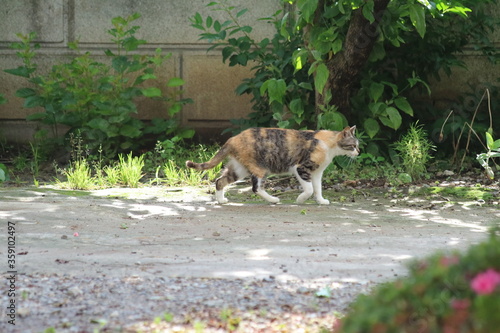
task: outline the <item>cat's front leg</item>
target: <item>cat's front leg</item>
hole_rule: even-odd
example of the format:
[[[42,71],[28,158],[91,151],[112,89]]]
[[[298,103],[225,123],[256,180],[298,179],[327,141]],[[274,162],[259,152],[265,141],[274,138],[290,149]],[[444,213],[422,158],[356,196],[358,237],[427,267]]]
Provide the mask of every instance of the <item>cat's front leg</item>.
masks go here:
[[[322,172],[318,172],[311,174],[312,186],[314,190],[315,196],[315,198],[318,204],[323,205],[329,205],[330,201],[322,197]]]

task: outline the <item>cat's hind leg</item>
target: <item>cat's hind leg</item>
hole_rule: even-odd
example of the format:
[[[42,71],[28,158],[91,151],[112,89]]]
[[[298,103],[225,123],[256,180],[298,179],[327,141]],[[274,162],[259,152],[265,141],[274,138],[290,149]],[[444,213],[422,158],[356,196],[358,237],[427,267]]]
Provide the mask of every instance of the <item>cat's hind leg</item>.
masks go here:
[[[271,195],[266,192],[262,187],[262,182],[263,178],[258,177],[254,175],[253,174],[251,178],[252,182],[252,188],[253,192],[257,194],[267,201],[271,203],[277,203],[281,200],[279,198]]]
[[[312,183],[310,180],[310,174],[306,169],[302,168],[300,166],[296,168],[293,168],[292,172],[296,177],[300,184],[303,190],[303,192],[297,197],[296,202],[300,204],[304,203],[307,199],[311,197],[314,192]]]
[[[219,204],[223,204],[228,202],[228,200],[224,195],[224,188],[228,185],[232,183],[249,175],[248,171],[245,167],[235,160],[231,159],[226,165],[222,174],[216,181],[216,191],[215,195],[217,200]]]

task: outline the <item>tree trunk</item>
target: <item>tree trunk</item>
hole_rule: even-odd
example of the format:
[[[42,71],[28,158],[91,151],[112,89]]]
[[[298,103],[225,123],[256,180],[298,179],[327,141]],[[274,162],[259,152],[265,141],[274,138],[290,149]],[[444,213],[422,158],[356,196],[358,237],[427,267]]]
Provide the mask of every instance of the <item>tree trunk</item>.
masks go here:
[[[375,20],[372,24],[364,17],[361,8],[354,11],[344,43],[342,51],[338,53],[330,59],[324,62],[329,70],[329,78],[324,90],[330,89],[332,94],[332,98],[329,104],[337,106],[339,111],[347,118],[349,122],[353,122],[353,116],[350,106],[350,99],[354,90],[358,84],[359,76],[370,55],[378,35],[378,25],[381,20],[390,0],[374,0],[374,12]],[[316,112],[320,114],[319,105],[324,105],[324,96],[316,92]],[[317,8],[322,11],[322,6]]]

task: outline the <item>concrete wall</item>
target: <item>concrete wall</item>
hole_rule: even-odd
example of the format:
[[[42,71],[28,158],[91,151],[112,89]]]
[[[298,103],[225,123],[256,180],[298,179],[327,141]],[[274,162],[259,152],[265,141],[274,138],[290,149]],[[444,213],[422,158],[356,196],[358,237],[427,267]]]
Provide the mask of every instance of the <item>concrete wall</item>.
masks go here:
[[[182,77],[186,82],[183,97],[193,99],[195,103],[184,107],[181,117],[183,124],[197,129],[199,133],[217,136],[224,129],[230,126],[229,119],[242,117],[251,111],[250,96],[236,96],[234,91],[242,79],[250,75],[248,67],[231,67],[222,63],[219,50],[207,53],[208,44],[198,41],[199,31],[191,27],[188,18],[198,11],[205,18],[208,14],[219,19],[225,19],[222,12],[212,12],[205,7],[209,0],[0,0],[0,70],[17,67],[22,63],[8,47],[10,43],[17,40],[15,34],[35,31],[42,47],[36,60],[40,67],[46,69],[68,57],[71,53],[67,46],[68,42],[78,39],[83,51],[90,51],[100,60],[104,59],[103,51],[113,46],[106,31],[111,28],[111,18],[118,16],[127,16],[138,11],[142,16],[136,23],[141,27],[137,37],[145,39],[150,43],[141,47],[141,53],[152,53],[158,47],[173,54],[172,58],[164,65],[160,73],[160,82],[165,82],[173,76]],[[37,124],[25,122],[26,116],[35,110],[22,108],[23,100],[14,96],[15,90],[26,85],[25,80],[0,71],[0,90],[9,100],[8,104],[0,105],[0,136],[12,140],[25,141],[31,139]],[[433,99],[442,104],[454,98],[467,88],[467,84],[477,85],[483,82],[495,82],[500,75],[498,66],[494,66],[472,51],[463,54],[469,66],[470,71],[457,70],[454,76],[435,83]],[[252,34],[259,38],[274,34],[273,27],[263,23],[255,24],[255,19],[272,14],[282,6],[282,0],[232,0],[238,7],[251,9],[242,19],[256,28]],[[139,117],[145,119],[166,116],[165,105],[141,101]],[[500,43],[500,36],[495,32],[494,39]],[[493,11],[498,15],[499,9],[498,5]],[[483,92],[478,91],[479,98]]]
[[[139,52],[152,54],[158,46],[166,53],[172,53],[173,57],[165,63],[159,74],[161,84],[174,76],[183,78],[185,82],[183,97],[192,99],[196,102],[184,107],[181,117],[184,124],[207,134],[218,135],[224,129],[230,126],[229,119],[243,117],[251,110],[250,96],[236,96],[234,91],[244,77],[249,77],[249,67],[230,67],[221,61],[220,50],[207,53],[208,43],[198,41],[200,31],[191,27],[189,17],[198,12],[223,20],[228,19],[223,12],[213,12],[206,8],[209,0],[15,0],[0,0],[0,77],[0,90],[9,100],[8,104],[0,105],[0,135],[10,140],[23,141],[32,137],[36,124],[25,122],[26,116],[36,110],[22,108],[23,100],[14,96],[15,90],[26,85],[25,79],[5,73],[2,69],[15,68],[23,63],[7,45],[17,40],[16,33],[36,32],[41,48],[35,62],[44,70],[50,69],[52,65],[67,58],[71,53],[67,46],[68,42],[78,39],[82,51],[90,51],[101,61],[104,50],[114,47],[106,30],[112,28],[111,19],[117,16],[126,16],[138,12],[143,16],[133,23],[141,27],[136,36],[149,42],[141,47]],[[272,25],[254,24],[257,18],[271,15],[281,8],[282,0],[233,0],[233,4],[240,8],[249,8],[249,12],[242,17],[243,23],[251,23],[255,28],[252,34],[257,38],[271,37],[274,32]],[[141,102],[139,117],[143,119],[166,117],[165,105],[149,102]]]

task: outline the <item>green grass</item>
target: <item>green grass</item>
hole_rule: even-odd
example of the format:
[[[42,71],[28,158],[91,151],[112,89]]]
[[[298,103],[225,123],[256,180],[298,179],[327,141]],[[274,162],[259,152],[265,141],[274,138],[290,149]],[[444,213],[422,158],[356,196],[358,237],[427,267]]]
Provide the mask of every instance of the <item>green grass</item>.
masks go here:
[[[419,194],[426,194],[446,196],[450,196],[456,198],[470,200],[479,200],[481,199],[486,201],[494,199],[494,196],[491,189],[486,188],[479,186],[473,187],[434,187],[422,188],[419,192]]]
[[[95,187],[95,182],[93,176],[92,178],[91,169],[88,163],[84,160],[80,160],[73,163],[65,172],[67,179],[66,183],[69,188],[77,190],[87,190],[91,189]]]
[[[108,168],[108,174],[110,174],[114,177],[119,176],[120,180],[125,186],[135,188],[139,186],[140,179],[144,176],[142,172],[144,165],[144,155],[133,157],[131,152],[125,157],[120,154],[119,157],[119,162],[117,168],[118,172],[111,172]]]

